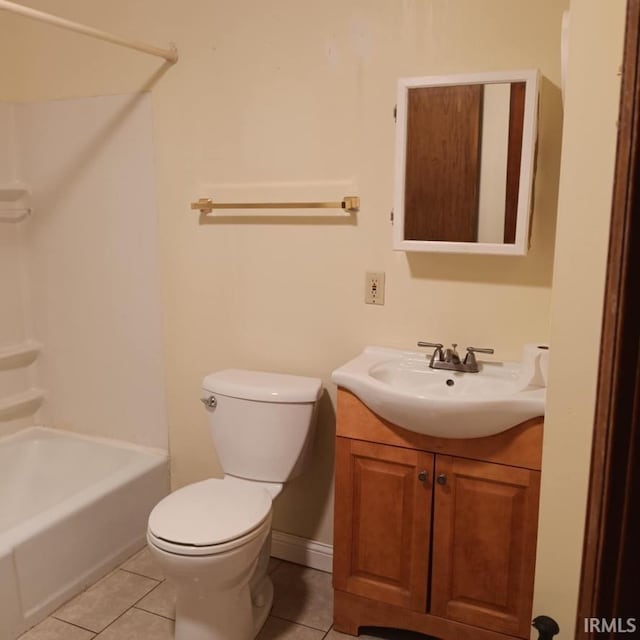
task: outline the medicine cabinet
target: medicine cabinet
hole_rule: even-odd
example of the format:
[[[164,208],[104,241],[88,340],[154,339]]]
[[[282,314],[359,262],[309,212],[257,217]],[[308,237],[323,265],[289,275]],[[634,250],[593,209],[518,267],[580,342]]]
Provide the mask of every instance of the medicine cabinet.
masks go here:
[[[536,146],[538,87],[538,73],[535,69],[455,75],[400,78],[398,82],[393,230],[393,248],[397,250],[460,253],[526,255],[528,247]]]

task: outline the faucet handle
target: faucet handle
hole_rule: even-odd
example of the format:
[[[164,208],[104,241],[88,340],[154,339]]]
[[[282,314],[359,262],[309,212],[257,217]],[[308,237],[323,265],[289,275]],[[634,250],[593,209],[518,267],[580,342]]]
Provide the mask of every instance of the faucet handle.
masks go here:
[[[471,347],[467,347],[466,350],[471,353],[476,353],[493,354],[495,349],[491,348],[483,348]]]
[[[444,361],[444,355],[442,350],[443,344],[439,343],[434,343],[421,341],[417,341],[417,346],[422,347],[426,347],[435,348],[431,356],[429,366],[433,367],[435,361]]]
[[[476,372],[479,370],[475,355],[477,353],[494,354],[494,348],[485,348],[467,347],[466,351],[467,351],[466,355],[464,359],[464,363],[468,368],[470,372]]]

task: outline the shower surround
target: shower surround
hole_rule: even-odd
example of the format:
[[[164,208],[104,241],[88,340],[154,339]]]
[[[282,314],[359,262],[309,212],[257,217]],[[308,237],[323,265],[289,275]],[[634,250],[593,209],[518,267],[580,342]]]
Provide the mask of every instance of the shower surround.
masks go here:
[[[19,104],[0,103],[0,441],[0,637],[12,639],[143,544],[149,510],[169,489],[167,426],[160,293],[159,248],[153,156],[151,100],[148,93]]]

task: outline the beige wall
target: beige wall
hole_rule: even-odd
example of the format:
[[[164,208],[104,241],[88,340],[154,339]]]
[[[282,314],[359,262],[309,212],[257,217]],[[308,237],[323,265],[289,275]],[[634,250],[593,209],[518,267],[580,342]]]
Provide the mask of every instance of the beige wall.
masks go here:
[[[607,252],[620,80],[618,73],[622,58],[625,1],[573,0],[571,4],[571,33],[556,247],[552,302],[551,355],[543,457],[542,489],[536,584],[535,610],[558,619],[563,637],[573,637],[581,563],[582,543],[589,468]]]
[[[535,612],[556,616],[568,638],[574,619],[583,524],[611,183],[623,1],[574,0],[571,55],[551,333],[548,326],[559,151],[559,39],[561,2],[389,1],[272,2],[198,1],[183,3],[65,0],[37,1],[28,4],[159,44],[178,43],[181,59],[177,66],[162,71],[155,60],[4,15],[0,28],[9,25],[1,45],[12,52],[10,70],[0,55],[3,97],[24,100],[124,92],[152,87],[155,118],[156,162],[160,212],[169,410],[174,487],[217,472],[196,393],[203,373],[229,365],[281,370],[323,376],[332,397],[329,372],[368,343],[409,346],[418,338],[493,345],[499,357],[515,357],[523,341],[552,339],[553,347],[545,448]],[[526,259],[402,254],[391,252],[388,214],[392,199],[393,124],[391,118],[396,76],[538,66],[547,79],[543,84],[533,249]],[[359,183],[362,206],[357,225],[199,225],[187,207],[205,182],[281,181],[353,178]],[[315,462],[305,476],[289,487],[278,508],[276,528],[330,542],[333,404],[325,399]],[[367,268],[387,271],[387,304],[382,308],[362,304],[363,274]]]
[[[321,376],[330,394],[323,404],[314,460],[308,472],[279,498],[275,526],[286,531],[330,543],[334,388],[329,381],[330,371],[369,344],[409,347],[419,338],[494,346],[500,358],[516,357],[524,341],[547,340],[560,137],[559,78],[559,29],[563,4],[553,0],[514,3],[509,0],[483,2],[333,0],[325,2],[223,0],[174,3],[112,1],[107,4],[82,0],[53,0],[28,4],[161,45],[175,40],[181,53],[177,66],[161,70],[159,61],[9,16],[12,52],[20,72],[8,97],[24,100],[122,92],[152,86],[160,215],[171,455],[174,487],[218,472],[197,396],[203,374],[225,366],[262,368]],[[527,259],[471,256],[409,255],[392,251],[388,217],[392,200],[395,83],[397,76],[539,67],[548,80],[543,85],[539,164],[532,250]],[[200,194],[203,183],[337,180],[356,179],[363,205],[356,224],[221,224],[200,226],[187,204]],[[369,269],[387,272],[387,294],[384,308],[363,305],[364,271]]]

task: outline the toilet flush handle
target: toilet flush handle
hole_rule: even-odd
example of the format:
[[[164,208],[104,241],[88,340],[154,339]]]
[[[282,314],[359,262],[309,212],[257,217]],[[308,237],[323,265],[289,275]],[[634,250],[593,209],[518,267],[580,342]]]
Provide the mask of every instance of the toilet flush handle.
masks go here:
[[[205,398],[201,398],[201,401],[207,408],[212,409],[216,407],[217,403],[216,397],[212,395]]]

